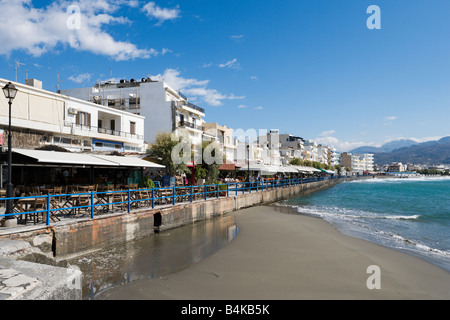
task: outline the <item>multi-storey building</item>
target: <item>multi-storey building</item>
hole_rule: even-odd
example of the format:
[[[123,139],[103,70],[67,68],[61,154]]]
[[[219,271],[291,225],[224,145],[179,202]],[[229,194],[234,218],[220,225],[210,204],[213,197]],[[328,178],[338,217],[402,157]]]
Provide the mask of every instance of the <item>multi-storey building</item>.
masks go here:
[[[144,117],[120,110],[110,108],[53,92],[42,90],[42,86],[36,80],[26,81],[35,86],[18,83],[14,83],[19,92],[13,102],[12,113],[12,130],[15,134],[12,147],[32,149],[46,145],[55,145],[63,147],[68,150],[77,152],[86,151],[109,151],[145,153],[144,136]],[[0,125],[5,129],[8,122],[8,104],[3,95],[0,99]],[[4,86],[8,81],[0,78],[0,86]]]
[[[144,154],[146,150],[144,139],[144,117],[135,114],[52,92],[42,89],[42,82],[32,79],[27,79],[27,84],[13,83],[18,90],[17,94],[12,103],[11,114],[11,122],[13,165],[13,184],[57,182],[57,177],[64,169],[68,169],[73,177],[77,173],[77,181],[94,182],[94,168],[126,169],[119,174],[130,176],[131,171],[127,170],[132,167],[138,170],[144,166],[151,167],[155,165],[135,157],[121,157],[105,158],[105,154],[118,153],[124,153]],[[9,119],[9,105],[5,97],[0,95],[0,126],[5,137],[8,129]],[[48,149],[51,148],[69,152],[57,152],[35,149]],[[0,79],[0,86],[4,86],[9,80]],[[5,138],[1,147],[6,150]],[[0,169],[1,174],[6,178],[6,172]],[[6,161],[4,152],[1,157]],[[6,170],[3,162],[0,166]]]
[[[234,164],[237,154],[237,144],[236,140],[233,135],[233,129],[225,126],[221,126],[216,123],[204,123],[203,126],[204,130],[204,134],[208,134],[216,137],[222,148],[223,154],[225,157],[225,162],[229,164]]]
[[[289,134],[279,134],[281,160],[284,165],[289,164],[289,161],[295,158],[304,159],[304,142],[305,142],[303,138],[294,136]]]
[[[118,83],[110,81],[97,84],[89,88],[78,88],[61,90],[61,93],[101,105],[116,109],[128,111],[145,117],[145,133],[144,140],[148,143],[154,142],[156,135],[160,132],[172,132],[179,128],[185,128],[189,134],[193,144],[200,144],[202,140],[203,128],[203,118],[205,115],[205,110],[189,102],[187,98],[180,92],[172,88],[168,84],[163,81],[156,81],[146,76],[139,81],[133,79],[129,80],[122,80]]]
[[[374,170],[374,165],[373,154],[366,153],[364,154],[354,154],[343,152],[341,155],[341,161],[342,167],[351,169],[352,174],[362,174],[365,172],[370,172]]]
[[[264,159],[264,164],[279,166],[282,162],[281,160],[280,149],[281,145],[280,141],[279,132],[278,130],[271,130],[265,134],[258,137],[258,144],[260,148],[262,148],[263,155]]]

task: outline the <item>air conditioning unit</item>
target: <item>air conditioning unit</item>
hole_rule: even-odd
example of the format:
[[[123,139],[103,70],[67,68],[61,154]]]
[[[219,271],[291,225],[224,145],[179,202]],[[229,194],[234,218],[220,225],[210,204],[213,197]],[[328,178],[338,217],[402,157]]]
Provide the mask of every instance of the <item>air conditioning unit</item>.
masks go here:
[[[68,111],[69,115],[70,114],[76,115],[78,112],[78,110],[74,108],[69,108]]]

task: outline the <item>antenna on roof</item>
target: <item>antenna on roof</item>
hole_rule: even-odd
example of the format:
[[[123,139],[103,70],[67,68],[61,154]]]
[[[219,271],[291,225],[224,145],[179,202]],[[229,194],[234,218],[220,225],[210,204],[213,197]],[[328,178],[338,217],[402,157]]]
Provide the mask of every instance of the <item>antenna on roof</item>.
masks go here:
[[[15,63],[15,80],[17,83],[17,78],[18,68],[20,68],[20,65],[25,65],[24,63],[20,63],[19,60],[16,60]]]
[[[62,80],[60,80],[59,73],[57,73],[57,85],[56,86],[57,92],[59,92],[59,88],[60,82],[64,81]]]

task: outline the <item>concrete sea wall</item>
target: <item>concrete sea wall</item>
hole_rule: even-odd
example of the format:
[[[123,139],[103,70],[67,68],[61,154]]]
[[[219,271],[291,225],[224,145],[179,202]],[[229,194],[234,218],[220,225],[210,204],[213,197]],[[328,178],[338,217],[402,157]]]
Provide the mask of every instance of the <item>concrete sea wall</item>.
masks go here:
[[[0,235],[0,239],[5,239],[27,241],[30,245],[30,249],[15,253],[22,260],[64,266],[64,259],[100,248],[106,245],[119,243],[138,239],[160,231],[171,229],[203,220],[221,216],[230,212],[257,205],[269,204],[274,202],[326,188],[351,178],[339,178],[268,190],[253,191],[248,193],[229,194],[229,197],[210,198],[203,200],[155,208],[147,208],[135,209],[130,212],[103,215],[99,215],[92,219],[76,219],[57,223],[49,227],[41,226],[18,232]]]

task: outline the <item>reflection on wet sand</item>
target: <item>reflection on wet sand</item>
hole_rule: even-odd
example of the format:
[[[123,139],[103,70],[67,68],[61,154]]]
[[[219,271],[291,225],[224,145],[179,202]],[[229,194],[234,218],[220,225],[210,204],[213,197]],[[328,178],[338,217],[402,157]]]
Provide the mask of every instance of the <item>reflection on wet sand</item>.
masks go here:
[[[98,251],[73,259],[68,263],[78,266],[83,273],[83,293],[84,299],[95,299],[102,292],[114,286],[137,280],[158,277],[178,271],[212,254],[229,242],[237,235],[238,229],[232,216],[225,216],[157,233],[145,238],[121,244],[105,247]]]

